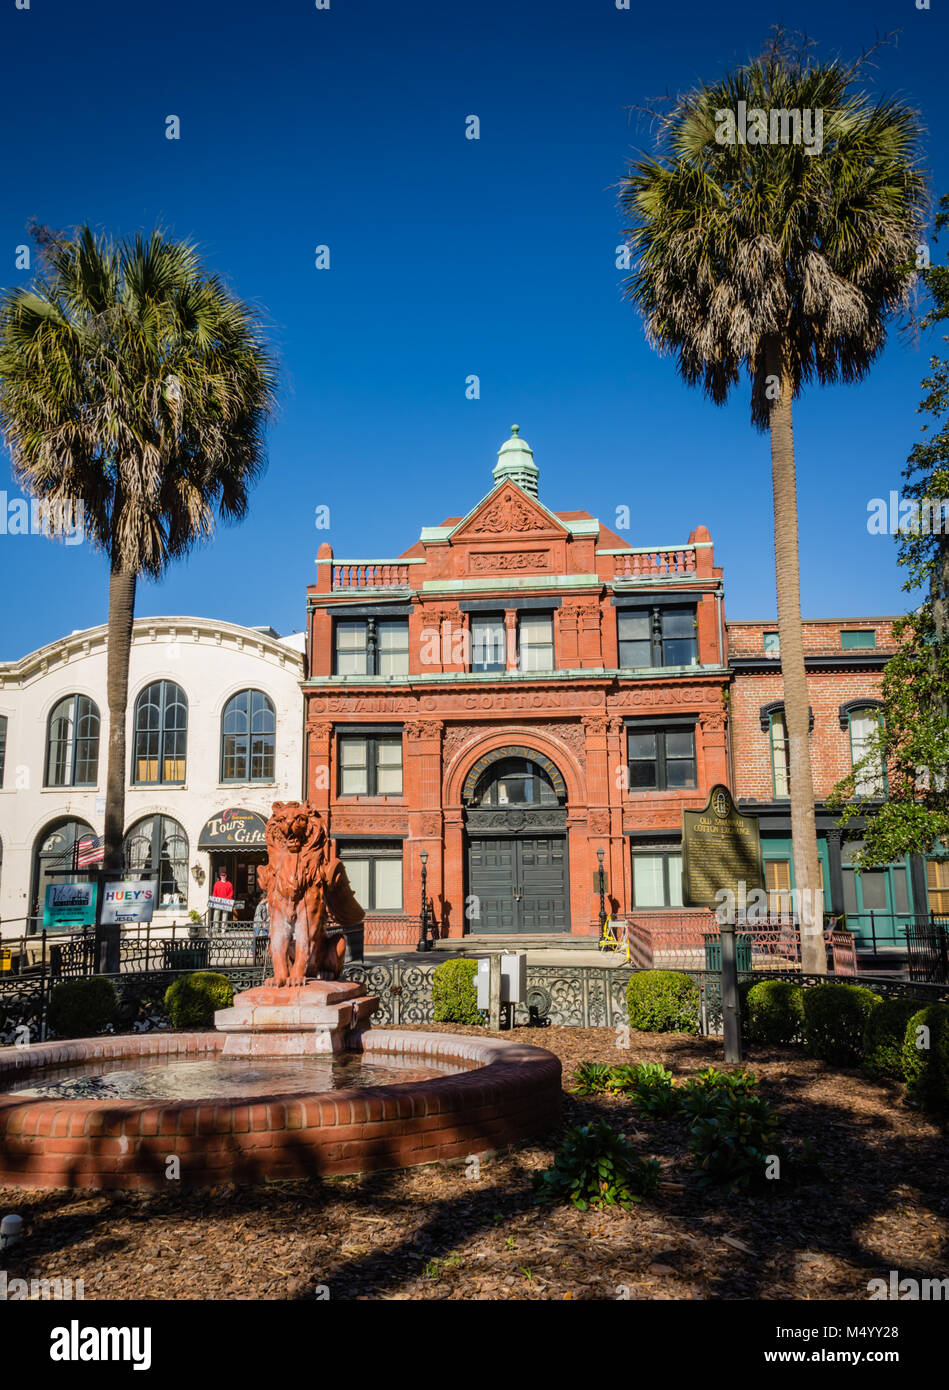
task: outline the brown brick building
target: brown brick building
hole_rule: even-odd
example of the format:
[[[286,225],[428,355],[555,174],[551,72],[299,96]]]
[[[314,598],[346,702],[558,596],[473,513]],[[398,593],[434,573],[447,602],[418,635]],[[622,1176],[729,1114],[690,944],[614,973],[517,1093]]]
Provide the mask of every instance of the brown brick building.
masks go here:
[[[391,560],[341,560],[321,546],[317,582],[309,588],[306,696],[307,793],[321,808],[367,914],[366,945],[409,945],[418,938],[422,857],[426,856],[428,889],[442,936],[596,934],[599,903],[593,880],[601,851],[615,907],[638,918],[681,916],[681,810],[703,806],[714,783],[725,782],[760,819],[771,888],[793,887],[786,788],[782,779],[781,684],[774,623],[725,623],[722,576],[708,531],[700,525],[682,543],[634,546],[585,511],[552,512],[540,501],[533,454],[515,428],[499,453],[491,490],[466,513],[426,528],[404,554]],[[806,624],[814,714],[815,776],[821,798],[844,771],[877,706],[879,676],[892,642],[888,619]],[[842,911],[851,897],[860,910],[880,896],[876,881],[862,892],[820,806],[821,854],[831,911]],[[918,863],[884,871],[892,911],[926,906],[926,867]]]

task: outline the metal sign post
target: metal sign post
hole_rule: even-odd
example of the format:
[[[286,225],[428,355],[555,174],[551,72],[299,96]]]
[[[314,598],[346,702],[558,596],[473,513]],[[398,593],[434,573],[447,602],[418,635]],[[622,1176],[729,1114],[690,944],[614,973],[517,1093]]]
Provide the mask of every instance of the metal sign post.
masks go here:
[[[722,921],[720,928],[721,962],[721,985],[724,1043],[724,1059],[726,1063],[739,1063],[742,1059],[741,1027],[738,986],[735,923]]]

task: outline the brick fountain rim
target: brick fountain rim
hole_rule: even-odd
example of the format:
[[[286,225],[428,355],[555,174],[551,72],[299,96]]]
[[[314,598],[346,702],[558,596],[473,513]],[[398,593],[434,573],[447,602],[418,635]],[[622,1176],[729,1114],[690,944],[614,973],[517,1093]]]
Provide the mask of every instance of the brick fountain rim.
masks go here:
[[[536,1046],[496,1038],[379,1028],[352,1038],[351,1050],[367,1054],[410,1054],[425,1059],[466,1060],[477,1064],[474,1070],[434,1079],[366,1088],[263,1097],[192,1100],[107,1100],[24,1097],[16,1092],[0,1092],[0,1185],[31,1188],[168,1189],[168,1158],[179,1157],[181,1185],[202,1186],[335,1176],[408,1167],[493,1153],[556,1125],[560,1118],[561,1066],[557,1056]],[[0,1088],[11,1075],[21,1079],[45,1067],[159,1055],[205,1057],[222,1053],[226,1037],[218,1031],[191,1033],[154,1033],[41,1043],[0,1049]]]

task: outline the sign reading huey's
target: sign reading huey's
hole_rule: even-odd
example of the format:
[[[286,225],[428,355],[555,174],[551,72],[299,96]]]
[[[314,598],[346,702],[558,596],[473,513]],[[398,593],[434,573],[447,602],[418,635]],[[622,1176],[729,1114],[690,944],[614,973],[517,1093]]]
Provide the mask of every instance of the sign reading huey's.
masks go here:
[[[747,893],[764,887],[760,834],[757,818],[740,812],[736,807],[727,788],[720,784],[712,787],[706,807],[699,811],[683,811],[682,846],[682,892],[684,905],[718,908],[722,901],[720,889],[729,889],[739,898],[741,884]]]
[[[141,880],[132,882],[122,882],[105,884],[101,922],[105,925],[113,925],[125,922],[150,922],[152,918],[157,888],[157,880]]]

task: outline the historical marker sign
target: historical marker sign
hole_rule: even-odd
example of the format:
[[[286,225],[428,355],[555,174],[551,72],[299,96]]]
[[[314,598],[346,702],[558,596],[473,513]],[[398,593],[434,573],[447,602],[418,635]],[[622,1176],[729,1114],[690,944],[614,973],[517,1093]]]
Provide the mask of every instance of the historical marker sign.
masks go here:
[[[723,901],[715,895],[722,889],[728,889],[740,898],[740,885],[744,884],[746,894],[764,887],[760,834],[757,817],[742,813],[737,809],[727,788],[719,784],[712,788],[706,806],[700,811],[683,811],[682,851],[683,901],[686,905],[716,907]]]

